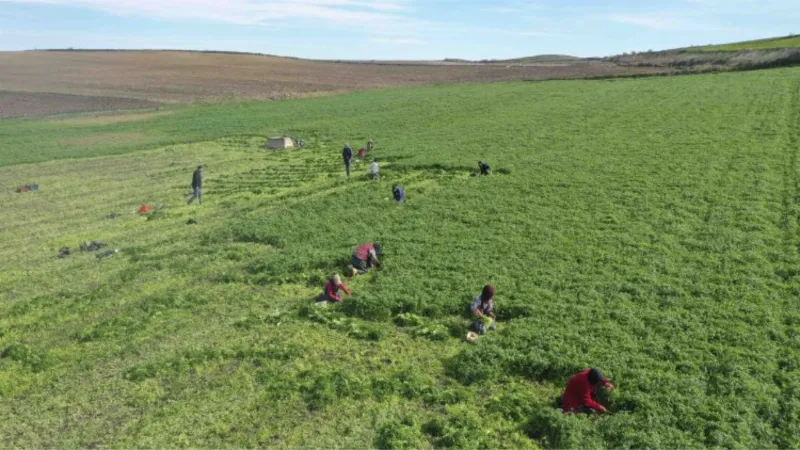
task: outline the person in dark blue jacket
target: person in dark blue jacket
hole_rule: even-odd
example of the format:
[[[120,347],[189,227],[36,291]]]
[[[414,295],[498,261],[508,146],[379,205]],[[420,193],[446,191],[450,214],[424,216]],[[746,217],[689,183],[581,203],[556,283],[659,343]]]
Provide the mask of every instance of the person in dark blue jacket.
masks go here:
[[[200,205],[202,205],[202,170],[203,166],[199,164],[193,174],[192,181],[192,189],[193,191],[190,197],[187,201],[188,204],[190,204],[196,199],[198,199]]]
[[[351,167],[351,163],[353,156],[353,151],[349,144],[345,144],[345,146],[343,149],[343,157],[347,176],[350,176]]]
[[[394,200],[398,202],[404,202],[405,198],[405,193],[403,188],[399,186],[395,185],[392,189]]]

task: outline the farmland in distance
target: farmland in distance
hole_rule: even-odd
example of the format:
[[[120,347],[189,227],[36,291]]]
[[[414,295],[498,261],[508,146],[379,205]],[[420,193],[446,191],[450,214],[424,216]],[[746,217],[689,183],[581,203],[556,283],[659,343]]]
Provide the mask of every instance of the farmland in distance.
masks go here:
[[[572,61],[565,63],[520,63],[514,62],[491,64],[435,62],[431,61],[389,62],[347,62],[317,61],[249,54],[165,51],[35,51],[31,52],[0,52],[0,89],[9,93],[0,92],[0,117],[40,116],[65,112],[102,111],[154,107],[153,101],[158,104],[209,102],[240,100],[272,100],[323,95],[367,89],[429,84],[562,79],[656,73],[661,69],[621,67],[609,62],[589,61]],[[61,97],[58,105],[41,99],[42,94],[67,94],[75,97]]]
[[[421,86],[272,102],[223,103],[115,116],[0,121],[0,205],[0,447],[501,448],[795,448],[800,446],[800,175],[800,69],[642,79]],[[616,384],[609,416],[562,415],[552,404],[571,374],[590,366],[600,367]],[[324,308],[314,304],[327,275],[342,270],[355,246],[366,241],[382,241],[386,252],[382,269],[348,282],[354,293],[342,303]],[[473,344],[465,343],[469,300],[487,283],[495,284],[499,329]],[[382,181],[367,180],[365,160],[347,180],[341,162],[342,143],[359,144],[374,137]],[[284,131],[306,138],[304,150],[263,151],[264,138]],[[193,167],[207,164],[203,207],[184,204]],[[79,241],[100,240],[121,251],[106,260],[76,250]],[[409,202],[400,206],[388,200],[393,183],[405,186]],[[470,177],[480,158],[496,169],[491,177]],[[16,194],[14,186],[38,182],[40,192]],[[132,212],[146,202],[157,210],[147,218]],[[74,249],[69,258],[57,258],[61,247]]]

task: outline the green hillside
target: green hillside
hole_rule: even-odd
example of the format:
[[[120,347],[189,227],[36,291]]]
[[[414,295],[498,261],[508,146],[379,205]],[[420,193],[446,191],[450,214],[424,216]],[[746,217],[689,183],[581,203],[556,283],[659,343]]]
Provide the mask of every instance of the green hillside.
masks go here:
[[[724,51],[760,50],[773,49],[800,48],[800,35],[741,42],[735,43],[694,47],[685,50],[690,51],[699,51],[703,52]]]
[[[0,384],[0,448],[800,448],[800,126],[800,69],[779,70],[645,79],[416,87],[301,100],[178,108],[143,116],[0,121]],[[588,367],[600,367],[618,386],[609,399],[612,416],[564,415],[552,405],[571,374]],[[385,244],[382,269],[347,282],[354,294],[328,308],[314,304],[327,275],[344,268],[354,247],[368,240]],[[463,340],[471,322],[467,304],[486,282],[495,284],[499,329],[471,344]],[[341,161],[342,143],[362,144],[371,134],[383,178],[377,183],[366,178],[367,161],[355,164],[354,177],[346,179]],[[279,152],[263,151],[264,137],[285,132],[305,137],[306,149]],[[184,203],[194,165],[207,164],[203,207]],[[103,260],[77,249],[79,241],[101,240],[121,252]],[[388,199],[393,183],[405,186],[408,202],[400,206]],[[488,177],[470,176],[480,158],[491,163],[496,173]],[[14,187],[38,182],[40,192],[16,194]],[[133,212],[144,202],[156,209],[147,218]],[[71,256],[57,258],[60,247],[71,247]]]

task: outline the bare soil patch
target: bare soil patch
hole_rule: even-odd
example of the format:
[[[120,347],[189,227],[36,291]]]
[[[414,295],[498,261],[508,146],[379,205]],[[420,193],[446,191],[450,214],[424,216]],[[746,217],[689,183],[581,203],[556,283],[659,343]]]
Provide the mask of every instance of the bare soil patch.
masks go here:
[[[152,102],[173,102],[184,103],[233,99],[270,100],[376,88],[440,83],[562,79],[660,73],[663,69],[648,67],[623,67],[608,61],[577,61],[572,63],[490,64],[388,63],[315,61],[260,55],[168,51],[34,51],[28,52],[0,52],[0,85],[4,90],[43,93],[72,94],[91,98],[22,97],[9,112],[0,112],[0,117],[49,114],[63,112],[110,110],[152,106]],[[131,99],[116,104],[111,98]],[[0,103],[9,105],[9,99]]]
[[[145,108],[152,108],[158,104],[145,100],[120,97],[115,97],[76,95],[44,92],[22,92],[0,91],[0,118],[29,117],[34,117],[65,113],[118,110],[125,110]],[[5,69],[0,72],[0,77],[4,75]]]

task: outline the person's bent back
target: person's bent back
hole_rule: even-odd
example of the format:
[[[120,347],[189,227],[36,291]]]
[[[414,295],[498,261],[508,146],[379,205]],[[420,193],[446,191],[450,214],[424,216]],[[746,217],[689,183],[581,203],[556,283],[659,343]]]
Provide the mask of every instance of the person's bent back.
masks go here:
[[[596,391],[601,385],[611,389],[615,387],[604,377],[599,369],[592,369],[588,369],[572,376],[561,399],[561,405],[562,409],[565,413],[576,412],[595,412],[602,413],[607,412],[605,407],[596,400]]]
[[[361,274],[365,273],[370,268],[379,266],[380,264],[378,257],[381,253],[381,244],[365,243],[358,247],[353,254],[351,258],[351,265]]]

